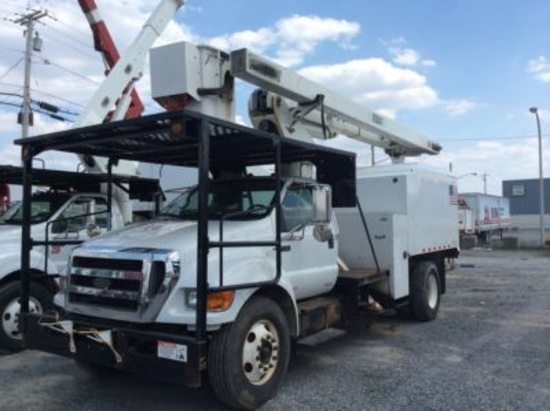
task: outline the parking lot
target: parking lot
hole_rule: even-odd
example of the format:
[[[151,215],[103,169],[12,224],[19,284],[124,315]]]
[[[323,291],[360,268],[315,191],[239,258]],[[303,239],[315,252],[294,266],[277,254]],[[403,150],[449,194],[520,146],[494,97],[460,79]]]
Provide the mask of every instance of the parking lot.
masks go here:
[[[455,409],[536,410],[548,409],[550,402],[550,251],[508,251],[473,250],[464,252],[448,278],[448,293],[443,297],[440,315],[435,322],[417,323],[396,319],[392,311],[379,314],[364,313],[349,323],[344,333],[329,332],[325,342],[315,341],[300,345],[279,395],[263,407],[264,410],[335,410]],[[192,390],[131,375],[118,375],[99,378],[88,375],[69,360],[42,353],[29,351],[0,357],[0,410],[22,409],[27,410],[185,410],[224,409],[206,389]]]

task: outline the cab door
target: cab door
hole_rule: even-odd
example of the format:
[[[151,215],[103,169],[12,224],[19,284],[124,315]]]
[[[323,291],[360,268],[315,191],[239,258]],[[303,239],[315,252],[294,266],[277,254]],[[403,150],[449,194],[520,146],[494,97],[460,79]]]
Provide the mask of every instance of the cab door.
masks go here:
[[[283,198],[282,205],[282,236],[283,246],[288,250],[282,253],[283,276],[291,283],[297,299],[305,298],[331,291],[337,278],[338,271],[337,264],[337,247],[334,241],[329,241],[322,242],[317,240],[314,235],[315,224],[313,220],[313,184],[296,183],[289,186]]]

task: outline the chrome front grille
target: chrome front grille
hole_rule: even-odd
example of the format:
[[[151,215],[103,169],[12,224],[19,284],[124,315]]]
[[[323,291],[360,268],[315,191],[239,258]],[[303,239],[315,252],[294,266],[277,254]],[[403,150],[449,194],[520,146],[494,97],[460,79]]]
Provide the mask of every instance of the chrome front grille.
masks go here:
[[[71,261],[70,270],[67,280],[66,299],[68,310],[78,313],[87,313],[87,309],[93,308],[94,315],[113,317],[120,319],[136,321],[147,321],[156,316],[179,276],[180,261],[177,252],[166,250],[136,248],[107,252],[103,248],[97,257],[92,250],[76,249]]]

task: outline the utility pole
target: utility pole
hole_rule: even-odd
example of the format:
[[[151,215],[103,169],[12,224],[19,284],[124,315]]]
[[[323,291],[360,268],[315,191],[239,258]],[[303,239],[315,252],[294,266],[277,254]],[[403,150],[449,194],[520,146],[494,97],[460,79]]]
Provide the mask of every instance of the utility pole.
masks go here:
[[[22,134],[22,138],[28,138],[31,112],[30,107],[31,100],[30,93],[31,66],[32,64],[32,50],[40,51],[41,44],[41,40],[38,36],[34,37],[34,41],[33,43],[34,26],[35,22],[43,17],[47,16],[48,12],[44,10],[33,10],[13,21],[15,23],[26,27],[26,39],[25,60],[24,77],[23,100],[23,104],[21,114]]]

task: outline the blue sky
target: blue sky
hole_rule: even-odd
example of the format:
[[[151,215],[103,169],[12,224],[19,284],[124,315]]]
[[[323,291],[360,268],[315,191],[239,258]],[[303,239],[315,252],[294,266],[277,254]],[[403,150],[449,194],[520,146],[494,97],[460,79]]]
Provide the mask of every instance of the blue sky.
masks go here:
[[[536,126],[534,116],[527,111],[530,106],[538,106],[541,115],[545,163],[550,162],[550,122],[550,35],[546,26],[550,20],[550,3],[542,0],[513,1],[509,0],[418,1],[394,0],[389,1],[351,0],[336,2],[313,0],[291,1],[189,0],[157,44],[185,39],[229,49],[249,47],[315,80],[440,142],[444,149],[439,156],[414,159],[447,168],[451,162],[456,176],[475,173],[459,179],[459,191],[484,191],[482,174],[486,174],[489,193],[500,194],[502,179],[538,177]],[[98,54],[93,51],[87,22],[73,0],[5,1],[0,5],[0,18],[25,12],[25,7],[39,5],[51,11],[57,20],[46,18],[38,30],[44,39],[44,50],[33,58],[33,97],[58,104],[71,111],[81,111],[102,77],[102,65]],[[152,1],[96,0],[120,50],[126,48],[156,3]],[[21,28],[5,20],[0,29],[0,92],[21,93],[23,63],[8,71],[22,56],[24,41]],[[21,132],[15,121],[16,108],[0,104],[0,162],[17,163],[18,155],[10,143]],[[37,114],[33,135],[70,126]],[[138,87],[150,112],[160,109],[149,98],[149,79],[146,73]],[[52,167],[74,168],[77,160],[52,154],[47,158]],[[368,148],[339,139],[334,144],[358,151],[363,162],[368,162]],[[248,89],[239,92],[239,121],[247,122],[244,108]],[[20,99],[0,97],[0,103],[20,104]]]

